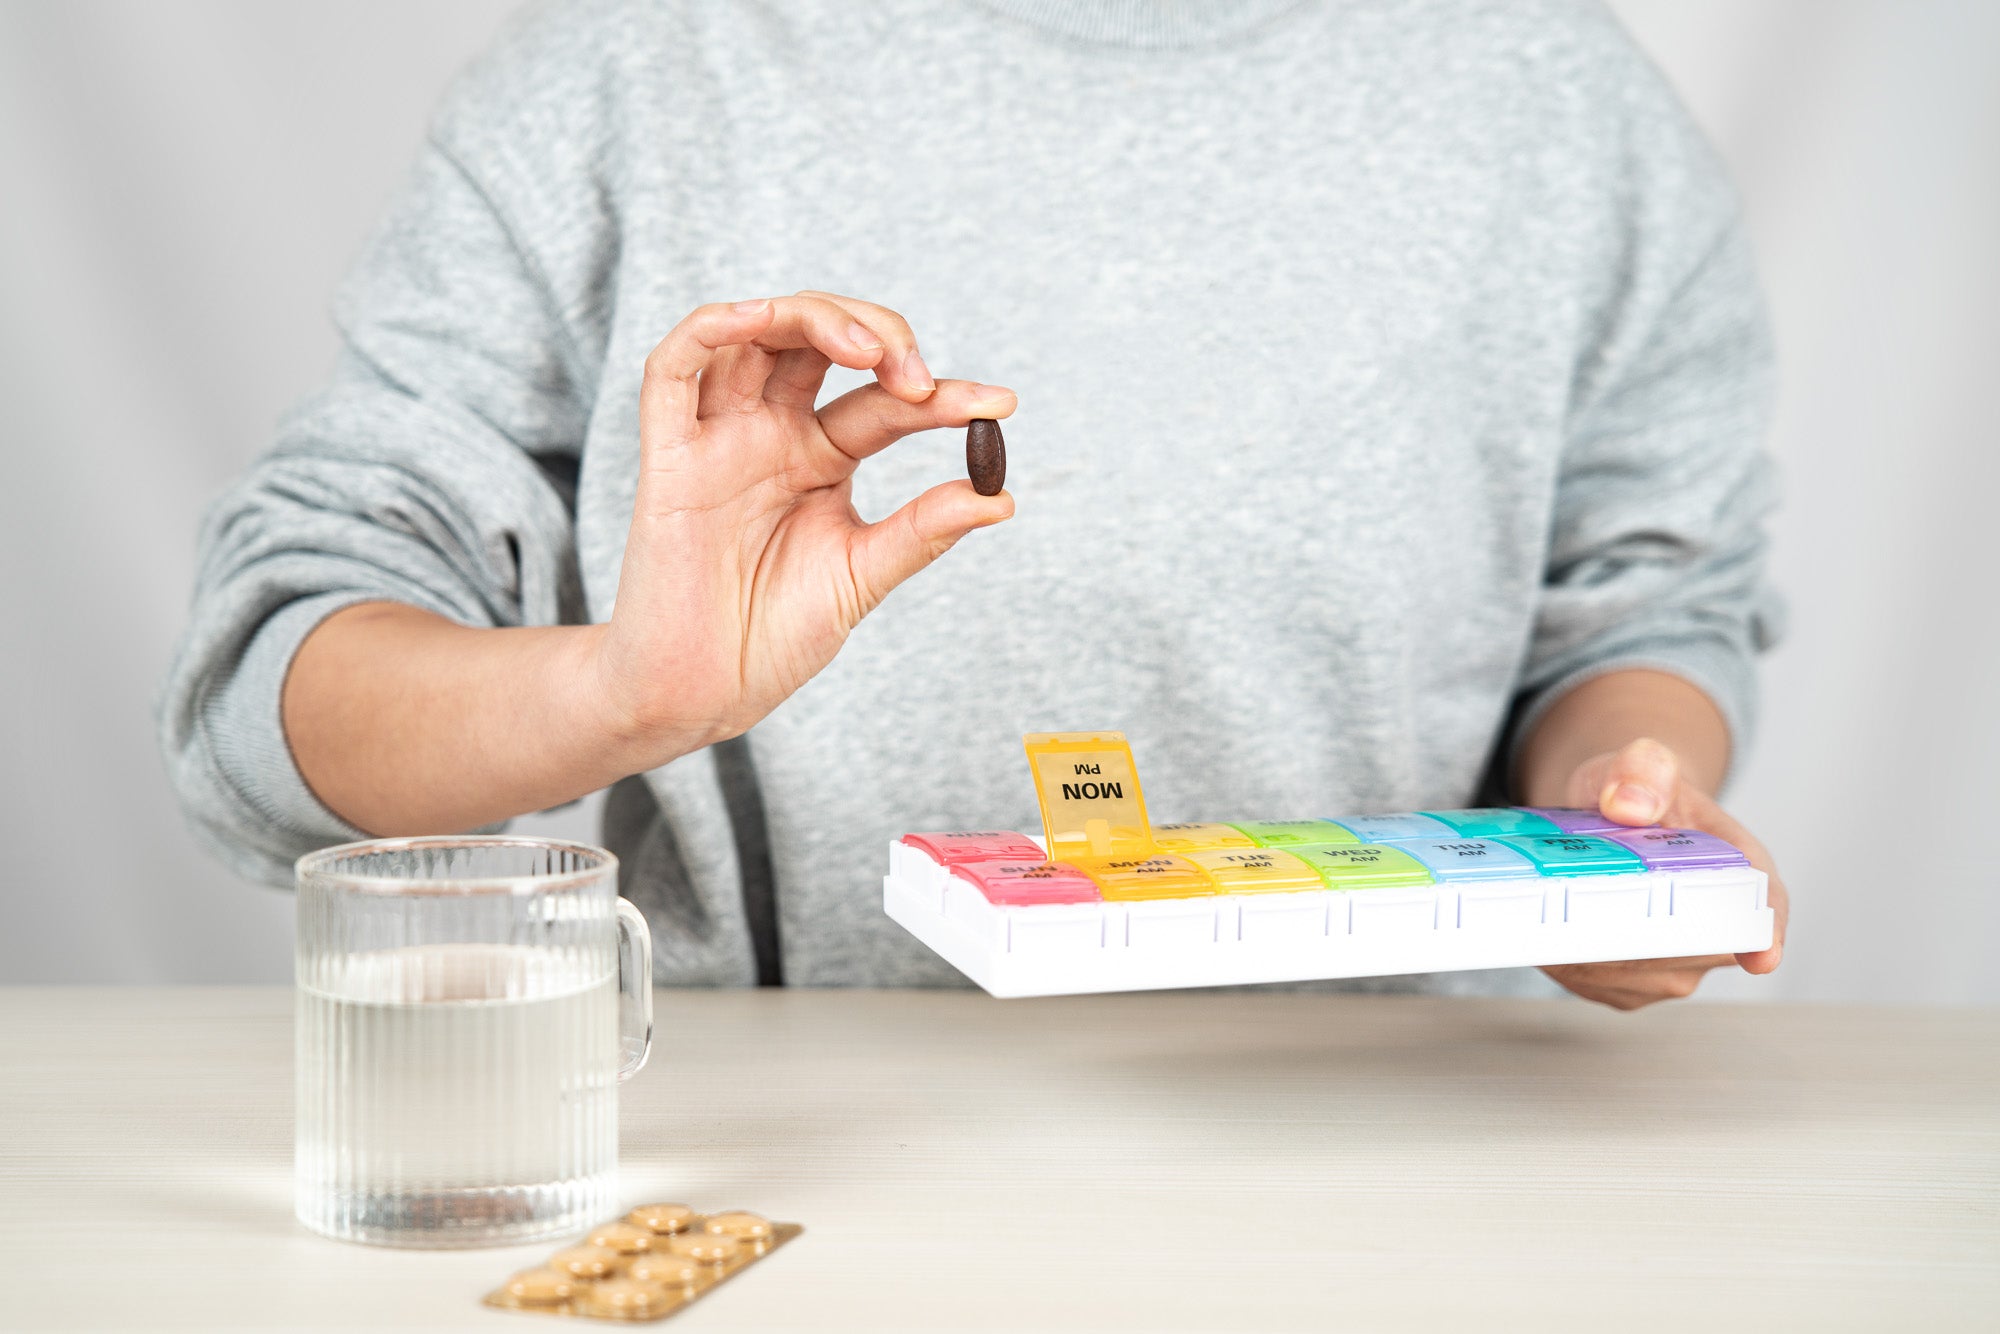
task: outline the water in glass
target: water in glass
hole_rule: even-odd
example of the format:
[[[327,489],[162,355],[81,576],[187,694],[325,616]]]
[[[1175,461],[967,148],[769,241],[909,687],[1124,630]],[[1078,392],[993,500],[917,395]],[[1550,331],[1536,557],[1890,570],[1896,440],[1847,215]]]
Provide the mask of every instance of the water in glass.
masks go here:
[[[615,860],[592,849],[523,863],[496,846],[449,858],[359,846],[301,861],[297,1025],[295,1192],[298,1217],[311,1228],[343,1239],[430,1247],[504,1244],[570,1231],[615,1211],[618,1081],[642,1063],[651,1020],[644,961],[643,921],[615,896]],[[620,1030],[627,1002],[641,1002],[633,1023]]]

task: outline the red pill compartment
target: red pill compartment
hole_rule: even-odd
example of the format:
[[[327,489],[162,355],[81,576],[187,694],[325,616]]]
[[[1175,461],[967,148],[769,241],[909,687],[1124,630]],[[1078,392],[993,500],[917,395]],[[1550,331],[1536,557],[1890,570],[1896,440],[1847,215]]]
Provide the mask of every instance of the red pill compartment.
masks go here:
[[[1022,906],[1098,902],[1102,897],[1096,883],[1080,869],[1065,863],[1025,862],[1014,860],[992,860],[959,864],[952,867],[952,876],[971,882],[990,903],[1001,906]]]
[[[899,841],[924,852],[941,866],[986,861],[1041,862],[1044,858],[1043,848],[1025,835],[1015,831],[976,831],[907,833]]]

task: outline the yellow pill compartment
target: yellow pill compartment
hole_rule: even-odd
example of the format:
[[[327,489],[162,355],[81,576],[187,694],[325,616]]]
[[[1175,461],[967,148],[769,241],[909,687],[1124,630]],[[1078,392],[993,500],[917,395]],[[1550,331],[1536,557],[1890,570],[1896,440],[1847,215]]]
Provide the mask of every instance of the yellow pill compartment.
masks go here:
[[[1284,893],[1318,890],[1324,886],[1320,875],[1296,855],[1277,849],[1216,848],[1190,851],[1183,855],[1210,876],[1222,894]]]
[[[1116,859],[1143,857],[1156,850],[1129,745],[1122,732],[1041,733],[1024,736],[1024,745],[1035,783],[1050,860],[1080,862],[1083,858]]]
[[[1126,858],[1079,859],[1074,863],[1097,883],[1103,898],[1108,901],[1127,901],[1188,898],[1212,895],[1218,892],[1217,883],[1208,873],[1188,858],[1171,854],[1157,853],[1150,856]]]
[[[1254,840],[1232,825],[1217,822],[1167,824],[1153,827],[1153,841],[1161,850],[1185,855],[1198,850],[1231,849],[1254,849],[1257,845]]]

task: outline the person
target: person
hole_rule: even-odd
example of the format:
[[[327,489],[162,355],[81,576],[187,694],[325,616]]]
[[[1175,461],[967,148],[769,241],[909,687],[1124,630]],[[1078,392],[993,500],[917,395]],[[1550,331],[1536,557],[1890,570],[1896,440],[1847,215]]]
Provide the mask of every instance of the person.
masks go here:
[[[1771,356],[1737,203],[1715,159],[1661,77],[1604,11],[1570,3],[1002,0],[963,5],[602,0],[532,10],[456,83],[403,190],[338,296],[339,366],[207,519],[191,624],[164,691],[162,742],[186,810],[233,867],[278,884],[303,850],[363,836],[481,829],[609,787],[603,835],[655,932],[661,978],[678,984],[955,985],[963,980],[880,912],[885,844],[907,829],[1036,824],[1019,734],[1114,726],[1132,736],[1157,819],[1280,817],[1465,805],[1484,792],[1714,831],[1771,861],[1714,799],[1752,724],[1754,659],[1776,620],[1762,574],[1771,468],[1760,447]],[[1689,993],[1713,967],[1775,968],[1778,945],[1751,955],[1549,969],[1569,990],[1622,1008]],[[1013,489],[988,499],[953,477],[957,427],[1008,417]],[[1530,971],[1376,981],[1389,989],[1554,990]]]

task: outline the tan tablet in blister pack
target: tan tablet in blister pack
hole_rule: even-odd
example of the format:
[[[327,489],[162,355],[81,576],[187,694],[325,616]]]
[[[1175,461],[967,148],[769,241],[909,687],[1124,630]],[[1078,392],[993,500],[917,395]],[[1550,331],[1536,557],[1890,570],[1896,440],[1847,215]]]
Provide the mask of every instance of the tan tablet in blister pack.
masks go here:
[[[593,1230],[582,1243],[559,1250],[542,1267],[520,1271],[483,1299],[486,1305],[515,1310],[631,1321],[659,1320],[678,1311],[803,1232],[797,1223],[776,1223],[744,1210],[703,1215],[682,1204],[645,1205]]]

